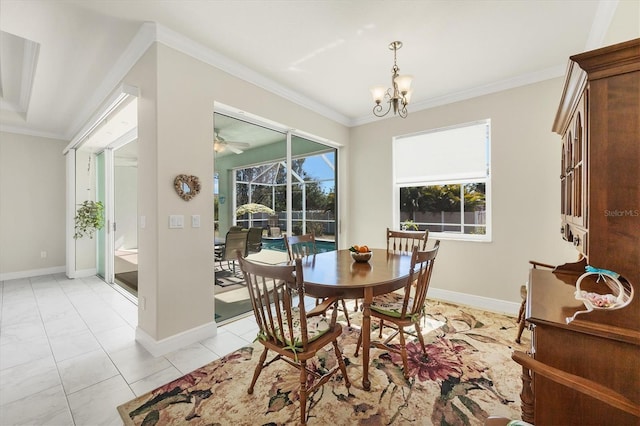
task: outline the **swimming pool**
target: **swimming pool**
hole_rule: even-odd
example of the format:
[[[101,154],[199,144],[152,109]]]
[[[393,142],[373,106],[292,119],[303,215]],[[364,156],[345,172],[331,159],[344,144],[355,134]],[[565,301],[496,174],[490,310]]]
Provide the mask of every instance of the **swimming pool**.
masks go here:
[[[262,238],[262,248],[264,249],[277,251],[286,252],[286,249],[284,244],[284,240],[281,238],[276,239],[272,238]],[[331,241],[320,240],[316,240],[316,248],[318,253],[336,250],[335,246],[335,242]]]

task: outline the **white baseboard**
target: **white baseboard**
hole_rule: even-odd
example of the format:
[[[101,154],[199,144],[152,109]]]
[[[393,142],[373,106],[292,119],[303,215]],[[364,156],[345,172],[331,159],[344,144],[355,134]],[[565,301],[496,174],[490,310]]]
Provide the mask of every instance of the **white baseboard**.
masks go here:
[[[160,340],[155,340],[139,327],[136,328],[136,341],[138,342],[155,357],[158,357],[205,339],[215,336],[217,333],[217,324],[213,321],[195,328],[182,332],[170,337]]]
[[[23,278],[27,278],[46,275],[56,274],[65,272],[65,266],[58,266],[56,267],[45,268],[39,269],[5,273],[0,274],[0,281],[4,281]]]
[[[67,274],[68,278],[74,279],[77,278],[82,278],[91,277],[97,275],[97,269],[95,268],[91,268],[89,269],[80,270],[72,271],[73,272]]]
[[[498,299],[494,299],[480,296],[462,293],[430,287],[428,291],[428,295],[427,297],[440,300],[464,305],[488,311],[507,314],[508,315],[517,316],[521,303],[511,302]]]

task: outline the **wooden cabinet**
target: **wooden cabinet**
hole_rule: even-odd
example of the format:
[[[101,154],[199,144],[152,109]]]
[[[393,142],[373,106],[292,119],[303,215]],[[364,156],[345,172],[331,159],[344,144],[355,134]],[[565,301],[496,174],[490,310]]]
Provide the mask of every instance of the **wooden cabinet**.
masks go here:
[[[584,313],[569,324],[565,320],[579,310],[584,310],[582,303],[574,298],[575,282],[580,273],[531,269],[527,310],[527,319],[532,329],[532,343],[531,354],[535,360],[569,375],[574,375],[592,382],[591,387],[603,386],[617,401],[626,398],[636,404],[640,404],[640,331],[629,328],[624,321],[619,325],[603,325]],[[568,386],[534,372],[532,376],[533,401],[528,408],[523,407],[523,419],[538,426],[547,425],[640,425],[640,418],[633,414],[610,405],[593,397],[585,395]],[[624,315],[624,309],[607,313],[615,316]]]
[[[524,367],[523,419],[539,425],[640,425],[640,39],[572,56],[553,130],[562,136],[561,187],[561,237],[574,244],[583,257],[578,263],[561,265],[552,271],[531,270],[527,303],[527,320],[532,329],[531,362],[528,356],[513,355]],[[568,324],[566,319],[585,306],[574,298],[575,284],[587,264],[616,272],[635,289],[635,297],[628,306],[617,310],[601,310],[583,314]],[[571,383],[583,383],[582,388]]]
[[[592,265],[618,272],[635,283],[640,279],[640,153],[640,38],[571,57],[560,105],[552,130],[562,136],[561,187],[561,232],[564,239],[573,243]]]

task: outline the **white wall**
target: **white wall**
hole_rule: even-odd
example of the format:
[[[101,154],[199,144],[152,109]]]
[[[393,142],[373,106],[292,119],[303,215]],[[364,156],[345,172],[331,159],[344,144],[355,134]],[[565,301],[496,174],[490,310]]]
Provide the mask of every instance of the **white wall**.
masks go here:
[[[65,271],[65,161],[62,152],[68,141],[0,132],[0,280]],[[42,251],[46,252],[46,258],[41,257]]]
[[[138,153],[139,215],[146,218],[146,227],[139,229],[138,239],[139,257],[139,306],[145,305],[139,311],[139,336],[145,336],[158,343],[177,336],[207,327],[214,321],[213,284],[213,114],[216,101],[251,113],[341,143],[347,143],[348,129],[341,125],[193,58],[160,44],[154,44],[127,76],[123,82],[140,88],[138,134]],[[202,187],[200,194],[187,203],[179,198],[173,189],[173,180],[178,173],[199,176]],[[168,215],[184,215],[185,229],[168,229]],[[191,228],[191,214],[201,216],[201,228]]]
[[[435,289],[477,296],[475,302],[484,304],[485,308],[500,305],[484,298],[516,303],[520,302],[520,287],[528,278],[528,259],[557,264],[576,260],[577,252],[568,244],[562,241],[559,232],[560,217],[559,198],[560,138],[550,131],[562,89],[562,78],[548,81],[419,112],[410,112],[408,119],[393,118],[353,128],[351,134],[350,188],[349,221],[349,242],[384,247],[386,226],[397,229],[399,225],[392,222],[392,172],[390,159],[392,155],[392,137],[435,128],[491,118],[492,204],[493,241],[489,243],[453,241],[442,241],[431,285]]]

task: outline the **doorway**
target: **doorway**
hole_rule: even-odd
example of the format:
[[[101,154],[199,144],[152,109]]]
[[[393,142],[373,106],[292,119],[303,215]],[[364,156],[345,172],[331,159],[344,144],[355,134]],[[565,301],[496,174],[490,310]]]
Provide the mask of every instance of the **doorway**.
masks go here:
[[[67,240],[67,277],[76,278],[97,275],[112,285],[116,284],[115,274],[130,273],[128,277],[119,276],[116,288],[133,300],[137,294],[137,199],[138,189],[137,166],[137,90],[124,85],[112,95],[104,110],[99,111],[65,150],[67,166],[67,219],[68,229],[73,229],[78,206],[84,203],[94,203],[99,206],[104,225],[93,235],[76,237],[72,234]]]
[[[97,200],[104,204],[105,227],[98,232],[96,261],[97,267],[97,275],[104,279],[108,284],[116,285],[123,290],[125,295],[137,297],[138,281],[138,243],[137,210],[138,179],[137,168],[137,140],[136,129],[132,130],[114,140],[102,151],[96,155],[96,188]]]
[[[224,249],[227,232],[231,230],[247,230],[247,235],[257,228],[262,237],[259,249],[247,249],[245,255],[249,259],[265,263],[277,264],[288,259],[283,240],[285,234],[292,235],[311,233],[316,235],[320,251],[336,250],[338,237],[337,166],[338,147],[308,135],[302,134],[285,127],[246,118],[246,114],[241,117],[215,112],[214,117],[214,203],[215,239],[218,248],[218,258]],[[216,261],[214,293],[216,322],[220,324],[251,312],[251,305],[246,287],[241,273],[223,262]]]

